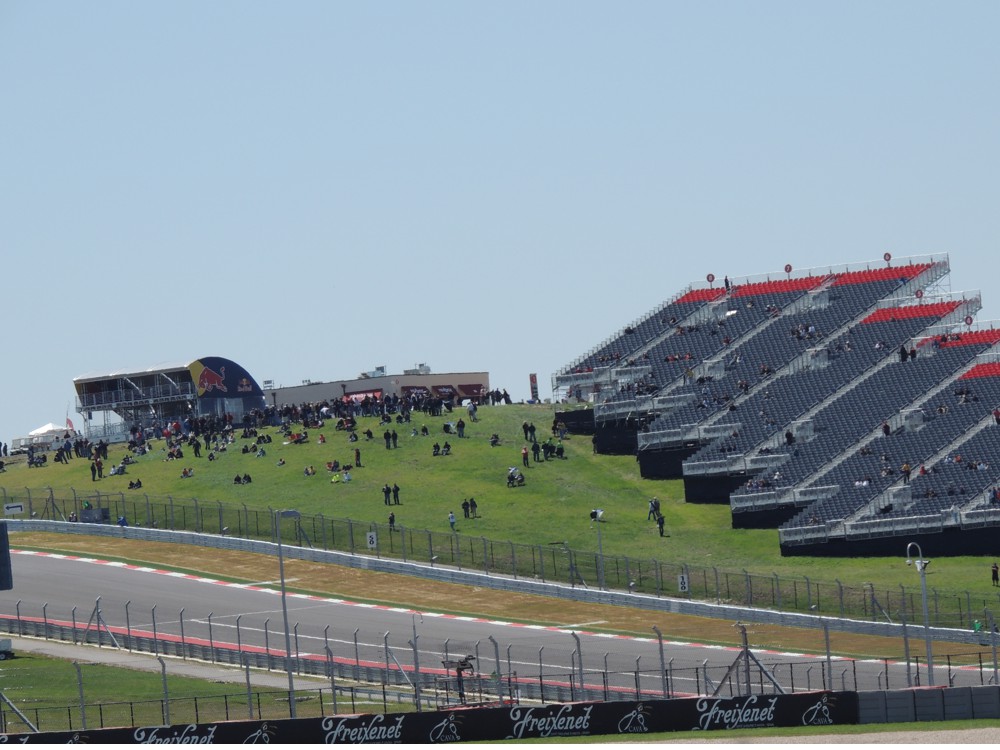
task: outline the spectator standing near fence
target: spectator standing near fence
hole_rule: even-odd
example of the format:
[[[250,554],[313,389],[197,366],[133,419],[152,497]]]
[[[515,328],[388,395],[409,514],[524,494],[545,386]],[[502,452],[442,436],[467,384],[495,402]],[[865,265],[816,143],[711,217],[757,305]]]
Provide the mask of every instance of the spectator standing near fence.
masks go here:
[[[454,512],[449,512],[448,516],[448,520],[450,527],[453,532],[456,531],[456,518]]]
[[[1000,586],[1000,567],[997,562],[994,562],[991,569],[992,573],[992,585],[995,587]]]

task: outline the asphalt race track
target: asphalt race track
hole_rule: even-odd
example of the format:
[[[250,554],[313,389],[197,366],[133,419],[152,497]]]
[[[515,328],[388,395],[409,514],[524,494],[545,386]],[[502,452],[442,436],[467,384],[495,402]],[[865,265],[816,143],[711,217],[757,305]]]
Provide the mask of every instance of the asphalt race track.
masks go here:
[[[327,647],[338,662],[412,668],[416,641],[420,670],[442,670],[442,660],[474,655],[481,673],[515,674],[522,679],[568,680],[570,674],[579,674],[581,657],[588,685],[601,682],[600,671],[608,672],[608,684],[655,693],[663,688],[659,642],[655,634],[647,638],[599,633],[601,621],[568,623],[553,627],[457,616],[289,593],[287,603],[293,654],[326,658]],[[254,647],[284,653],[284,635],[279,580],[239,584],[97,559],[16,551],[13,555],[15,589],[0,593],[0,615],[95,627],[98,613],[108,627],[235,647]],[[736,648],[673,641],[664,633],[663,660],[672,674],[674,694],[694,694],[698,687],[694,669],[706,665],[724,670],[740,655]],[[766,665],[796,663],[796,690],[821,689],[825,656],[754,651],[754,656]],[[885,684],[886,663],[878,661],[851,663],[833,658],[834,689],[852,689],[855,670],[859,689],[873,689]],[[889,666],[891,687],[906,686],[905,665],[895,664]],[[974,672],[955,684],[980,684]],[[301,585],[289,578],[288,586]]]

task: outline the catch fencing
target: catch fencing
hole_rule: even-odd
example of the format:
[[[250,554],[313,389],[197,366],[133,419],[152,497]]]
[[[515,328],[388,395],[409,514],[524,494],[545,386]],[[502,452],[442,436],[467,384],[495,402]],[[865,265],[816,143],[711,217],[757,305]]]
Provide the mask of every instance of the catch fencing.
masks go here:
[[[103,525],[114,524],[120,518],[131,527],[198,533],[238,539],[277,541],[278,529],[285,544],[318,550],[389,559],[525,580],[558,583],[589,590],[616,591],[794,613],[804,613],[888,623],[915,622],[921,618],[922,593],[919,586],[879,587],[873,583],[847,584],[840,581],[816,581],[807,576],[797,577],[605,554],[600,550],[575,550],[563,542],[529,545],[458,533],[446,533],[366,521],[296,513],[293,521],[275,522],[276,511],[190,498],[156,497],[147,494],[68,490],[69,494],[24,490],[23,495],[0,487],[5,504],[23,504],[26,518]],[[984,610],[1000,607],[1000,589],[988,596],[968,591],[942,591],[932,587],[927,591],[930,626],[971,631],[984,622]]]

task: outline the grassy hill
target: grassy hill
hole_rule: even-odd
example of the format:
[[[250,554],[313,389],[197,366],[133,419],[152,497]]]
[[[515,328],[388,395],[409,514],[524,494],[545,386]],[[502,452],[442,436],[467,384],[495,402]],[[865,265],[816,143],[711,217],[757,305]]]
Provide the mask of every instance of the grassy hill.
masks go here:
[[[112,445],[103,480],[91,481],[90,462],[77,458],[65,465],[54,462],[52,453],[45,468],[27,468],[23,457],[10,458],[0,484],[8,497],[53,490],[57,495],[122,492],[126,497],[189,498],[251,508],[295,508],[302,513],[384,524],[391,509],[399,526],[448,532],[448,512],[457,514],[459,534],[534,545],[565,542],[573,549],[597,551],[598,537],[588,515],[594,507],[605,510],[600,539],[604,554],[658,560],[742,575],[745,570],[759,576],[802,577],[854,587],[870,582],[882,589],[919,589],[919,577],[905,565],[905,539],[883,559],[781,558],[776,530],[732,530],[728,506],[685,504],[682,482],[642,480],[634,456],[595,456],[589,436],[568,436],[562,441],[566,457],[522,466],[523,422],[534,423],[539,441],[551,437],[556,407],[549,405],[509,405],[479,408],[479,422],[471,422],[463,409],[436,418],[414,413],[411,423],[380,427],[376,419],[359,419],[359,443],[349,443],[347,434],[328,425],[311,431],[305,444],[288,444],[277,429],[266,430],[272,437],[265,458],[240,452],[251,440],[238,439],[210,462],[205,448],[200,459],[188,448],[183,459],[167,461],[165,441],[154,441],[152,453],[139,457],[124,476],[108,476],[109,468],[127,454],[125,445]],[[971,591],[973,605],[998,603],[989,579],[991,559],[958,557],[936,560],[928,572],[928,586],[958,600]],[[361,450],[361,466],[353,468],[350,483],[332,483],[325,464],[333,460],[353,465],[355,447]],[[669,538],[660,538],[655,524],[647,519],[648,500],[655,495],[660,499]],[[511,466],[521,467],[527,479],[524,487],[507,488],[505,476]],[[385,507],[381,487],[396,483],[400,488],[400,506]],[[480,519],[464,519],[460,503],[469,496],[477,499]],[[466,421],[464,440],[443,432],[445,422]],[[432,456],[432,445],[448,440],[453,448],[450,456]],[[399,447],[387,450],[381,434],[395,428]],[[250,485],[233,485],[233,475],[251,474]],[[128,491],[128,482],[141,478],[142,490]],[[499,446],[491,447],[489,439],[494,432],[502,438]],[[181,469],[194,468],[193,478],[181,479]],[[316,467],[314,477],[303,474],[306,466]],[[362,433],[368,428],[375,437],[368,441]],[[942,610],[954,608],[949,601],[941,602]],[[418,434],[426,424],[429,436]]]

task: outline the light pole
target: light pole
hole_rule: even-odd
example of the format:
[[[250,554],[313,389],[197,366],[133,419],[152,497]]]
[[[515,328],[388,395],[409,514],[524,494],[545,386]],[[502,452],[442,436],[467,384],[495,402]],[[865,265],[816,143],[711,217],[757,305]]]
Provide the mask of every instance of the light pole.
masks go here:
[[[277,545],[279,565],[280,591],[284,626],[285,651],[285,663],[288,681],[290,718],[296,719],[295,692],[292,664],[290,632],[287,608],[286,584],[284,570],[282,538],[281,533],[281,521],[283,517],[299,519],[301,514],[296,510],[279,510],[274,512],[277,538]]]
[[[601,524],[603,520],[604,509],[593,509],[590,514],[592,525],[597,523],[598,553],[598,584],[601,591],[605,590],[604,561],[601,531]]]
[[[927,677],[928,685],[934,685],[932,646],[926,578],[926,569],[930,561],[923,558],[922,551],[918,544],[912,542],[907,545],[907,565],[915,565],[920,577],[925,633],[925,644],[927,668]],[[917,560],[913,559],[910,551],[916,548]]]

